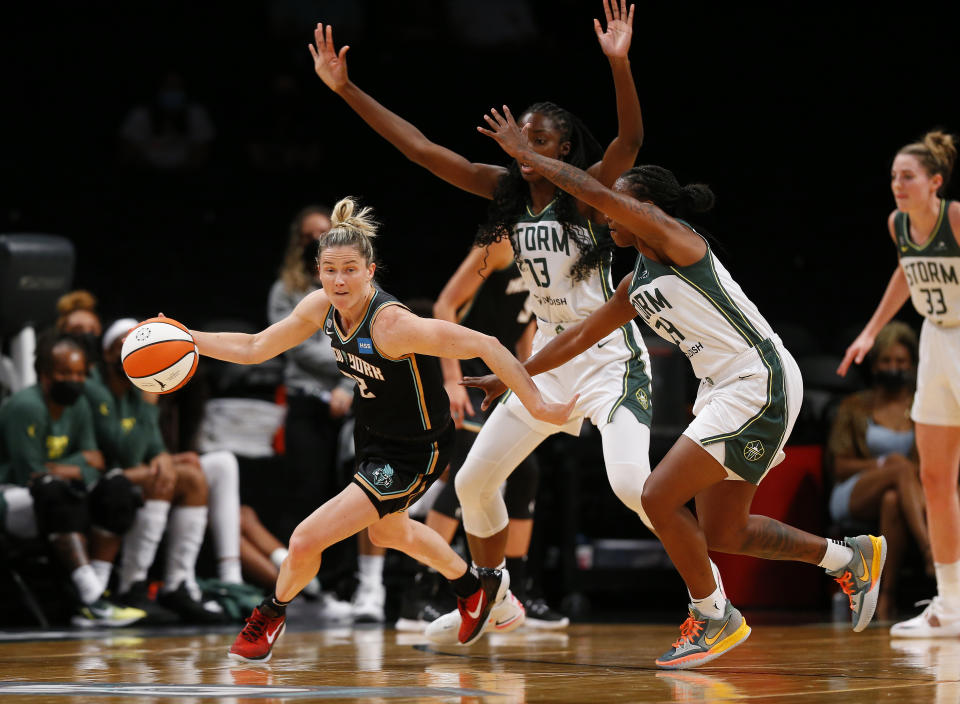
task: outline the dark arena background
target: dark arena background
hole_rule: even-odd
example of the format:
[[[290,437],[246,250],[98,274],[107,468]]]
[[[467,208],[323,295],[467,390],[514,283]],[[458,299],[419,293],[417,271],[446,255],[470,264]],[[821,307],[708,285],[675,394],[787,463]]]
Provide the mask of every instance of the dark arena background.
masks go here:
[[[506,164],[505,154],[476,128],[489,108],[550,100],[579,115],[604,146],[617,134],[613,81],[591,24],[603,15],[601,0],[273,0],[172,2],[14,2],[0,11],[0,235],[39,233],[67,238],[76,256],[70,288],[94,292],[103,321],[166,314],[197,330],[223,324],[256,331],[266,325],[266,297],[283,258],[291,218],[301,207],[356,195],[381,221],[378,282],[401,300],[434,299],[464,257],[488,205],[406,160],[317,79],[307,47],[317,21],[332,24],[336,46],[349,45],[349,76],[362,90],[418,127],[430,139],[477,162]],[[467,648],[437,646],[391,628],[411,566],[387,555],[387,622],[380,627],[329,628],[299,599],[270,667],[241,667],[225,658],[240,625],[81,631],[58,623],[41,566],[0,570],[0,701],[358,701],[437,702],[755,701],[946,702],[960,699],[960,655],[955,640],[925,644],[890,641],[888,622],[854,635],[833,581],[811,566],[717,557],[730,593],[755,630],[743,648],[696,672],[659,672],[652,662],[676,636],[686,601],[683,585],[658,542],[609,491],[596,430],[586,426],[581,439],[553,437],[538,452],[543,469],[531,561],[546,598],[575,622],[561,632],[516,631]],[[677,1],[636,4],[630,59],[646,131],[637,162],[665,165],[683,182],[709,183],[717,198],[716,209],[696,222],[717,239],[717,254],[800,362],[807,393],[784,469],[759,491],[753,508],[816,533],[837,538],[826,508],[832,479],[822,460],[832,411],[841,398],[869,381],[859,370],[845,381],[832,373],[846,348],[872,314],[898,261],[885,223],[893,207],[889,170],[896,150],[934,128],[960,133],[958,23],[952,2],[884,8],[872,3],[738,3]],[[202,106],[208,118],[205,146],[169,169],[144,164],[127,144],[133,111],[156,101],[173,74],[188,102]],[[656,402],[651,461],[661,458],[687,423],[696,383],[685,358],[642,330],[653,357]],[[286,538],[294,525],[272,494],[277,458],[241,459],[242,482],[268,527]],[[279,366],[267,367],[261,376],[224,381],[222,365],[199,361],[207,393],[272,399]],[[935,588],[918,560],[907,556],[897,598],[902,616]],[[350,598],[353,543],[329,574],[341,597]],[[23,575],[54,623],[39,629],[16,581]],[[634,250],[615,253],[616,281],[633,266]],[[908,305],[896,316],[918,331],[921,319]],[[0,355],[9,354],[10,339],[0,338]],[[213,562],[205,546],[198,570]]]

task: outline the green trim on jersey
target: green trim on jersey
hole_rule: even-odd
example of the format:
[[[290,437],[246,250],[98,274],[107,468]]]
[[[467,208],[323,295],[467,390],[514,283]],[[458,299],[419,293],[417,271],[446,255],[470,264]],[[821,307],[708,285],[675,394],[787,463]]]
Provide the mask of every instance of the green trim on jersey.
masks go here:
[[[926,254],[931,245],[940,238],[942,227],[949,208],[949,200],[941,199],[940,210],[937,221],[926,242],[922,245],[914,244],[909,231],[909,214],[898,211],[895,215],[895,230],[899,236],[901,247],[901,252],[908,256],[911,249],[918,253],[922,252]],[[960,254],[960,250],[957,246],[955,237],[950,236],[951,252],[954,256]],[[952,231],[947,227],[948,233],[952,235]]]
[[[531,204],[527,203],[525,207],[529,217],[537,219],[541,218],[545,212],[555,204],[557,199],[555,196],[539,213],[534,213],[531,208]]]
[[[755,347],[768,373],[766,400],[759,412],[734,431],[700,439],[703,446],[722,441],[726,444],[724,465],[751,483],[758,484],[774,459],[786,433],[788,414],[785,382],[781,359],[772,340],[766,339]],[[758,463],[765,455],[767,461]]]

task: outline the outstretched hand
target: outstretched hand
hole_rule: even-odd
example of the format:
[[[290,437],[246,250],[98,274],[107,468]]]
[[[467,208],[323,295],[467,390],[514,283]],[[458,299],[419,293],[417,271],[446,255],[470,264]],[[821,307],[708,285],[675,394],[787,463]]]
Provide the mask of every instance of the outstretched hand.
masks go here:
[[[847,349],[843,359],[837,370],[837,374],[841,376],[845,376],[852,363],[861,364],[865,357],[869,353],[873,346],[875,338],[865,332],[861,332],[858,336]]]
[[[563,425],[568,421],[579,399],[579,394],[576,394],[571,400],[566,403],[544,403],[534,412],[531,408],[531,414],[539,420],[551,423],[557,425]]]
[[[336,92],[348,82],[346,54],[350,47],[346,44],[337,53],[333,40],[331,26],[318,23],[314,33],[315,45],[307,44],[314,61],[314,67],[317,74],[331,90]]]
[[[481,411],[486,411],[495,399],[502,395],[508,388],[494,373],[480,377],[464,377],[460,382],[461,386],[473,387],[481,389],[485,393],[485,397],[482,402],[481,407]]]
[[[594,19],[594,28],[603,53],[609,58],[625,58],[628,53],[632,39],[632,26],[635,6],[631,4],[628,12],[625,0],[620,0],[618,7],[617,0],[603,0],[607,29],[603,30],[598,19]]]
[[[502,117],[494,107],[489,115],[484,114],[484,120],[490,125],[491,129],[487,129],[481,126],[476,127],[478,131],[494,139],[506,153],[515,158],[519,157],[520,153],[529,148],[530,144],[527,135],[528,125],[524,125],[522,129],[517,125],[508,107],[504,104],[503,109],[504,113]]]

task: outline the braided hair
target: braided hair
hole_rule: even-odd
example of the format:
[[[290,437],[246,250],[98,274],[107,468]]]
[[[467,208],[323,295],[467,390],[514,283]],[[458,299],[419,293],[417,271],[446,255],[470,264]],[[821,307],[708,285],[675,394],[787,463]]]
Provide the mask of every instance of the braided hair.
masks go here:
[[[520,172],[519,166],[514,159],[507,167],[507,171],[498,182],[485,222],[479,227],[474,243],[482,247],[509,237],[515,253],[519,256],[518,245],[511,236],[517,221],[523,214],[529,199],[529,189]],[[548,118],[561,133],[561,142],[570,142],[570,150],[559,159],[585,170],[600,160],[603,154],[601,145],[577,116],[551,102],[538,102],[529,106],[521,115],[536,113]],[[585,281],[601,262],[610,262],[613,245],[609,240],[596,245],[585,231],[574,223],[580,218],[575,197],[557,188],[555,210],[556,216],[567,238],[575,243],[580,253],[571,270],[573,281]]]
[[[629,188],[631,195],[639,200],[652,202],[670,216],[685,219],[688,214],[706,212],[712,209],[715,203],[715,197],[708,185],[698,183],[681,185],[674,174],[666,168],[654,165],[641,165],[630,169],[619,177]]]

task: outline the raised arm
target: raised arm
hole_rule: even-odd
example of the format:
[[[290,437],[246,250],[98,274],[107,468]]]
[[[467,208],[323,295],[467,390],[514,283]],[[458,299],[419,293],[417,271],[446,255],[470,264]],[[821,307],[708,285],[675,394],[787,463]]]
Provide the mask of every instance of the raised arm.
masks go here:
[[[519,399],[535,418],[560,425],[568,419],[576,403],[578,395],[565,404],[544,402],[538,389],[519,361],[494,337],[442,320],[420,318],[398,306],[389,306],[381,311],[373,321],[372,335],[378,348],[391,357],[401,357],[412,353],[447,358],[467,359],[478,357],[517,394]]]
[[[341,97],[370,127],[412,161],[440,178],[465,191],[487,198],[492,199],[499,178],[507,170],[500,166],[470,162],[460,155],[427,139],[419,129],[382,105],[356,86],[348,77],[346,56],[349,46],[345,45],[337,53],[333,40],[331,26],[318,23],[314,34],[315,43],[308,46],[314,61],[315,71],[328,87]]]
[[[607,29],[603,31],[599,20],[594,19],[594,28],[602,50],[609,61],[614,82],[618,123],[618,134],[608,146],[601,161],[587,170],[605,186],[611,186],[619,175],[633,166],[642,143],[644,134],[640,103],[630,65],[628,54],[632,39],[632,28],[634,13],[634,4],[629,5],[629,12],[624,0],[607,0],[603,1]]]
[[[198,347],[200,354],[224,361],[242,364],[258,364],[279,354],[305,341],[321,327],[330,305],[326,293],[321,289],[309,294],[301,300],[290,315],[256,334],[190,331]]]
[[[532,149],[526,136],[526,126],[521,130],[516,123],[508,107],[503,105],[504,115],[494,109],[485,118],[490,128],[477,127],[478,131],[492,138],[510,155],[529,166],[560,188],[616,221],[624,224],[647,246],[674,264],[689,265],[699,260],[707,250],[702,238],[654,205],[610,189],[588,173],[568,163],[541,155]]]

